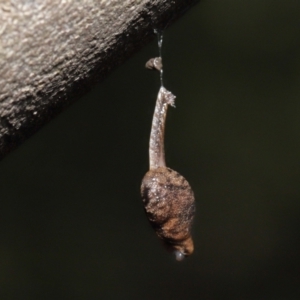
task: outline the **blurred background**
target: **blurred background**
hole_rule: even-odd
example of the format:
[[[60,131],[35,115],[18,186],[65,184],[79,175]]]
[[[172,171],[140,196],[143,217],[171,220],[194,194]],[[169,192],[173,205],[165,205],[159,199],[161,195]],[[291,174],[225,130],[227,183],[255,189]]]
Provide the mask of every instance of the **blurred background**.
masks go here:
[[[165,86],[177,96],[175,109],[169,109],[166,132],[166,163],[187,178],[195,192],[197,209],[193,232],[196,250],[191,257],[180,263],[162,247],[145,217],[139,190],[141,180],[148,168],[148,143],[153,112],[159,85],[159,75],[144,69],[145,62],[158,53],[156,39],[115,71],[86,96],[65,111],[20,147],[0,162],[0,299],[273,299],[300,299],[300,217],[300,1],[273,1],[203,0],[165,31],[163,49]]]

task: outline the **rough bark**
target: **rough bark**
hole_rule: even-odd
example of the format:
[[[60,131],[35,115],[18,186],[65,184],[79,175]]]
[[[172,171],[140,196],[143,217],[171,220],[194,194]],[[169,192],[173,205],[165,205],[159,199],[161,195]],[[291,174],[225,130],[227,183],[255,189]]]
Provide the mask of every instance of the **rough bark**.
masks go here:
[[[197,0],[102,0],[82,0],[78,1],[66,0],[3,0],[0,4],[0,159],[36,131],[63,108],[80,97],[96,83],[104,78],[110,70],[121,63],[150,39],[153,34],[153,28],[162,28],[171,20],[175,19]]]

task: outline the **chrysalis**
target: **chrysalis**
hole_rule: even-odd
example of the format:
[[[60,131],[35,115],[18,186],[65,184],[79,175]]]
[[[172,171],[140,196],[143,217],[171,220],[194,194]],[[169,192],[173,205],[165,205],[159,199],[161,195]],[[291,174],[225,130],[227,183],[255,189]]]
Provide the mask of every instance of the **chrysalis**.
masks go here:
[[[146,67],[150,69],[155,69],[159,71],[161,75],[161,86],[157,97],[150,136],[149,151],[150,169],[145,175],[142,181],[141,190],[142,197],[146,214],[151,224],[159,238],[163,241],[167,249],[175,253],[175,257],[180,262],[183,258],[192,254],[194,249],[193,241],[191,235],[191,226],[195,211],[195,203],[193,191],[185,178],[177,172],[167,167],[165,162],[164,141],[165,122],[168,106],[175,106],[175,96],[163,87],[162,76],[162,61],[161,54],[162,36],[159,35],[159,43],[160,57],[151,59],[146,63]]]

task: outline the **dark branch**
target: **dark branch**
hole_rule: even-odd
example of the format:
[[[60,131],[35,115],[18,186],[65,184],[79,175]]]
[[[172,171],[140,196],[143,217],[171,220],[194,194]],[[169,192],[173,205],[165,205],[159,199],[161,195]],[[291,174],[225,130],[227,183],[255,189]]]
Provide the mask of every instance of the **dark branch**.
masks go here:
[[[191,5],[198,1],[192,0],[146,0],[142,1],[122,0],[83,0],[79,1],[39,0],[34,1],[8,0],[0,3],[0,154],[1,158],[40,128],[44,124],[70,103],[78,99],[97,82],[103,79],[111,69],[120,64],[134,52],[143,46],[153,36],[153,28],[162,28],[171,20],[177,17]]]

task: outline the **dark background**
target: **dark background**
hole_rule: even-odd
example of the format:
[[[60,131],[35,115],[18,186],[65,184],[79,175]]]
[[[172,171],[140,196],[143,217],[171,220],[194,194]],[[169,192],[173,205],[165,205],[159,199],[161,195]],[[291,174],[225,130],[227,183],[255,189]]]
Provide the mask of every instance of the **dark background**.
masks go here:
[[[177,96],[175,109],[170,109],[167,120],[166,143],[167,164],[188,179],[196,195],[197,213],[193,231],[196,249],[194,255],[180,264],[164,250],[146,220],[139,193],[140,182],[148,167],[148,141],[155,100],[159,86],[158,74],[146,71],[143,66],[149,58],[157,55],[156,39],[120,67],[88,95],[68,109],[0,163],[0,299],[255,299],[300,299],[300,237],[300,1],[275,1],[203,0],[165,31],[163,47],[165,86]]]

